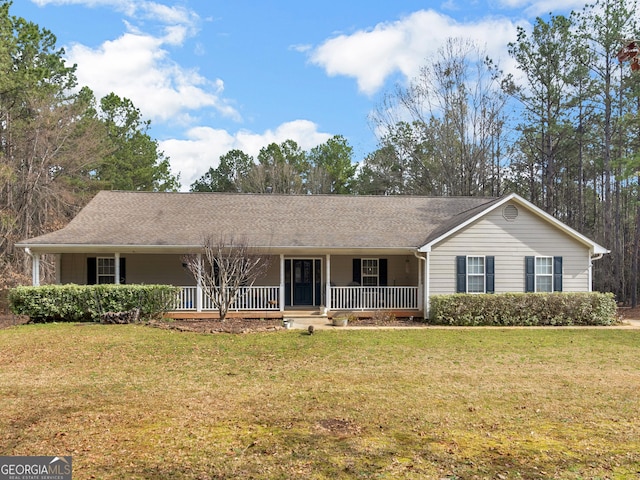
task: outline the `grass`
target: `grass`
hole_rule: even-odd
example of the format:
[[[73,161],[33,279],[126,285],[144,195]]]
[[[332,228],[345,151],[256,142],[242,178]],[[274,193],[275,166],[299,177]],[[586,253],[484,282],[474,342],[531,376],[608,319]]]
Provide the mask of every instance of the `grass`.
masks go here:
[[[640,468],[640,330],[602,329],[444,329],[352,331],[318,331],[312,337],[295,331],[241,335],[203,335],[132,326],[50,324],[26,325],[0,331],[0,455],[73,455],[74,479],[370,478],[483,479],[615,479],[638,478]]]

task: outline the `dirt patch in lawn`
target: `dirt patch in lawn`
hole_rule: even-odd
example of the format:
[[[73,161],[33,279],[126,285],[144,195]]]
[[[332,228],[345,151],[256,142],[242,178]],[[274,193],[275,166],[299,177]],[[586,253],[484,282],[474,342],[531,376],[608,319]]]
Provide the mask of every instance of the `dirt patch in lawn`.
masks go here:
[[[397,318],[393,316],[388,316],[380,315],[378,316],[358,318],[349,320],[349,326],[354,326],[391,327],[425,326],[425,323],[407,318]]]
[[[221,321],[218,319],[187,319],[161,320],[148,322],[149,326],[166,329],[189,332],[206,333],[243,333],[277,331],[284,329],[283,323],[281,319],[262,319],[240,318],[231,317]],[[375,318],[358,318],[349,320],[349,326],[377,327],[388,326],[410,326],[423,325],[425,324],[408,319],[400,319],[385,317]]]
[[[156,320],[146,323],[150,326],[159,328],[186,332],[209,333],[238,333],[261,332],[276,331],[284,329],[281,319],[256,319],[234,318],[228,318],[223,321],[216,319],[189,319],[167,320]]]
[[[0,314],[0,329],[7,328],[18,325],[21,325],[27,323],[29,319],[27,316],[22,316],[11,314]]]
[[[148,326],[164,329],[188,332],[207,333],[243,333],[277,331],[284,329],[281,319],[228,318],[223,321],[216,319],[187,319],[165,320],[155,320],[147,322]],[[418,322],[407,319],[371,318],[360,318],[349,321],[351,326],[401,326],[424,325]],[[10,314],[0,314],[0,329],[29,323],[29,317]]]

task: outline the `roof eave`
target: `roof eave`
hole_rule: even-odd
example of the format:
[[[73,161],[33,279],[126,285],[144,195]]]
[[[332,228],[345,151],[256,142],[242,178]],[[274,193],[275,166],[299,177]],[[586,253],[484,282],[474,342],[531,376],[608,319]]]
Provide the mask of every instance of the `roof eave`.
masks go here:
[[[117,253],[171,253],[175,254],[194,253],[202,251],[203,245],[149,245],[141,244],[137,245],[127,244],[110,245],[100,244],[63,244],[51,243],[47,244],[22,242],[14,245],[17,247],[27,249],[35,253]],[[411,254],[417,250],[417,246],[381,246],[359,247],[337,247],[313,245],[299,246],[275,245],[251,246],[257,249],[269,251],[276,253],[294,252],[320,252],[328,254],[346,254],[365,251],[373,254],[377,252],[389,254]]]

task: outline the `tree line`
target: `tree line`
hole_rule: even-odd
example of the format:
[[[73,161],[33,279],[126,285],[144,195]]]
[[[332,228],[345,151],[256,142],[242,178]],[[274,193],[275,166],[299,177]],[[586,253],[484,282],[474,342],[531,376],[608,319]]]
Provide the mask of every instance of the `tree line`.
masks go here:
[[[335,135],[322,144],[304,152],[295,141],[290,139],[279,144],[272,143],[262,148],[255,159],[239,149],[234,149],[221,156],[216,167],[210,167],[208,171],[191,185],[190,190],[196,192],[225,192],[303,194],[351,194],[356,192],[356,176],[357,164],[353,162],[353,149],[342,135]]]
[[[565,223],[610,249],[611,254],[594,263],[594,289],[613,292],[619,301],[637,303],[640,238],[640,78],[616,57],[625,40],[638,36],[636,2],[624,0],[600,0],[566,16],[550,14],[536,19],[531,30],[520,27],[507,49],[516,69],[506,74],[477,43],[461,38],[449,38],[438,52],[426,60],[417,76],[385,93],[368,120],[378,139],[378,148],[356,164],[349,141],[339,134],[305,152],[292,140],[263,147],[255,159],[238,149],[227,152],[190,186],[191,191],[249,192],[295,194],[419,195],[496,196],[515,191]],[[130,101],[113,94],[97,100],[88,88],[77,89],[74,68],[67,66],[51,32],[9,14],[10,2],[0,3],[0,69],[0,266],[5,277],[29,272],[28,260],[13,250],[14,241],[60,228],[100,189],[151,190],[178,190],[180,180],[170,173],[168,160],[148,133],[149,124]]]
[[[26,282],[31,263],[24,252],[14,250],[14,244],[18,241],[63,227],[100,189],[153,190],[175,190],[179,188],[179,179],[170,172],[168,159],[158,149],[157,142],[148,135],[149,124],[130,100],[110,94],[98,100],[89,88],[79,88],[75,74],[76,67],[64,64],[64,50],[56,47],[56,38],[52,32],[24,19],[10,15],[11,1],[0,2],[0,269],[1,287]],[[44,275],[51,278],[53,265],[48,263]]]

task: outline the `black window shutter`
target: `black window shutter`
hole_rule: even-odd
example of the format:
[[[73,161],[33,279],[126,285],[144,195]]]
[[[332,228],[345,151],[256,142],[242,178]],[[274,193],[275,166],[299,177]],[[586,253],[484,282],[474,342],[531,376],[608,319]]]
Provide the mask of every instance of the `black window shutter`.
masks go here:
[[[216,284],[216,285],[220,285],[220,270],[218,262],[216,260],[213,265],[212,267],[213,271],[214,280]]]
[[[96,284],[97,276],[97,262],[96,257],[87,257],[87,285],[92,285]]]
[[[457,283],[456,281],[457,286],[456,293],[466,293],[466,256],[456,256],[456,273]]]
[[[535,292],[535,257],[531,256],[525,256],[525,292]]]
[[[486,293],[495,293],[495,265],[494,267],[495,260],[494,256],[485,256],[485,280],[486,284],[485,287]]]
[[[119,260],[120,270],[120,284],[126,284],[126,258],[122,257],[121,256]]]
[[[387,286],[387,259],[379,259],[379,286]]]
[[[553,291],[562,292],[562,256],[557,256],[553,258]]]
[[[358,284],[359,286],[361,283],[361,259],[357,258],[354,258],[353,261],[353,279],[352,277],[353,282]]]
[[[285,306],[291,306],[291,281],[292,261],[289,259],[285,259]]]

